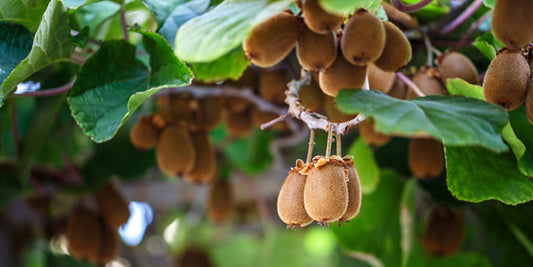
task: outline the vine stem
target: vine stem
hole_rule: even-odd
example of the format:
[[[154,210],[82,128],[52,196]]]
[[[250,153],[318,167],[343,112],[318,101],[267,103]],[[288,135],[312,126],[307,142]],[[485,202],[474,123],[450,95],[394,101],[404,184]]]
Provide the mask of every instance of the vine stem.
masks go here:
[[[129,37],[127,28],[127,24],[125,14],[125,9],[124,5],[123,5],[120,12],[120,17],[122,29],[125,41],[128,42],[129,42]]]
[[[399,79],[407,85],[417,96],[422,97],[426,96],[418,87],[416,84],[402,73],[401,72],[397,72],[396,75]]]
[[[404,3],[400,0],[391,0],[391,4],[397,9],[403,12],[410,13],[416,12],[417,11],[423,8],[432,2],[434,0],[421,0],[420,2],[413,4],[406,4]]]
[[[308,146],[308,151],[306,161],[306,163],[310,163],[312,158],[314,146],[315,144],[314,138],[315,140],[315,130],[311,129],[310,132],[310,134]]]
[[[483,3],[483,0],[476,0],[467,8],[455,19],[447,25],[441,29],[440,33],[441,35],[445,35],[451,32],[461,25],[479,9]]]
[[[16,100],[14,99],[13,98],[10,104],[11,117],[11,121],[12,132],[14,147],[15,155],[17,159],[20,159],[19,138],[20,138],[19,133],[18,121],[17,117],[16,104]]]
[[[330,127],[333,125],[329,125],[328,127],[328,131],[327,144],[325,156],[327,158],[329,158],[331,154],[331,147],[333,140],[332,135],[333,131],[333,127]]]
[[[14,96],[21,97],[41,97],[52,96],[64,93],[69,91],[73,86],[75,82],[76,81],[73,81],[69,83],[55,88],[43,90],[40,90],[32,92],[27,92],[19,94],[15,94]]]

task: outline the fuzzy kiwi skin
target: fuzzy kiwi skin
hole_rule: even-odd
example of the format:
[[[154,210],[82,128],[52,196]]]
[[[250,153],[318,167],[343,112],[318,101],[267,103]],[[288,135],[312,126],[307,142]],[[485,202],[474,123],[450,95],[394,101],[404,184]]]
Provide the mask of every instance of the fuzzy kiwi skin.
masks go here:
[[[334,160],[330,160],[327,164],[319,167],[312,167],[308,175],[304,189],[304,203],[307,214],[322,225],[328,225],[328,223],[339,220],[346,212],[348,205],[348,193],[347,178],[342,161],[338,162]]]
[[[178,123],[169,126],[162,131],[157,146],[156,157],[159,168],[168,175],[176,175],[189,172],[194,167],[195,151],[191,139],[187,130],[186,124],[182,123]]]
[[[320,89],[319,85],[313,80],[310,83],[302,86],[299,91],[299,97],[302,104],[307,108],[314,112],[318,112],[324,108],[325,97],[324,93]]]
[[[386,94],[390,92],[394,84],[396,77],[394,72],[387,72],[380,69],[373,64],[368,64],[368,77],[370,89],[378,90]]]
[[[251,109],[250,107],[241,112],[235,112],[237,113],[231,112],[226,114],[225,123],[225,127],[231,136],[236,137],[244,137],[250,135],[254,128],[253,121],[251,113]]]
[[[296,168],[291,169],[280,190],[277,200],[277,209],[280,219],[287,224],[287,229],[295,229],[309,225],[313,220],[306,212],[304,204],[304,189],[306,181],[306,176],[299,173],[299,169]]]
[[[122,225],[127,222],[130,216],[129,203],[124,196],[116,187],[113,183],[108,183],[102,190],[95,194],[95,198],[99,209],[102,216],[105,222],[110,228],[115,229],[119,228]]]
[[[188,182],[192,184],[204,184],[208,183],[212,181],[216,173],[217,167],[217,160],[216,156],[211,140],[209,139],[208,132],[204,131],[198,131],[200,132],[195,132],[190,135],[196,154],[194,167],[188,172],[183,175],[183,179]]]
[[[464,235],[463,230],[463,220],[464,214],[453,210],[447,207],[439,206],[432,209],[427,219],[425,231],[423,237],[423,244],[426,251],[430,254],[438,256],[449,256],[459,251],[461,247]]]
[[[326,11],[319,5],[318,0],[303,0],[302,10],[304,15],[304,20],[306,25],[314,32],[320,34],[326,34],[331,32],[335,30],[340,27],[344,19],[344,16],[330,13]]]
[[[91,259],[98,254],[101,242],[100,229],[100,224],[97,213],[85,207],[80,206],[75,208],[70,216],[67,224],[66,235],[70,254],[78,259],[87,260]]]
[[[164,114],[166,115],[167,122],[171,122],[170,123],[183,120],[184,121],[189,121],[191,117],[190,102],[190,95],[182,94],[177,95],[171,95],[167,103],[168,107],[168,114]]]
[[[159,134],[157,127],[152,123],[152,116],[142,116],[139,120],[131,130],[130,133],[130,140],[136,148],[145,150],[153,148],[156,145]]]
[[[479,78],[478,73],[473,63],[467,57],[460,53],[454,52],[448,52],[439,58],[438,71],[444,84],[447,79],[456,78],[460,78],[471,84],[479,84]]]
[[[334,33],[330,32],[325,34],[318,34],[305,27],[302,32],[298,40],[296,47],[296,54],[299,64],[305,69],[313,71],[319,71],[328,68],[335,60],[337,56],[337,39]]]
[[[391,89],[388,93],[389,96],[399,99],[407,99],[408,94],[410,90],[407,87],[403,82],[398,79],[395,79],[394,83]]]
[[[438,140],[427,138],[414,138],[409,141],[408,158],[409,166],[412,172],[417,178],[424,179],[430,179],[435,177],[440,174],[444,166],[443,151],[442,145]]]
[[[495,5],[493,16],[491,22],[491,28],[496,38],[509,47],[517,49],[523,47],[533,40],[533,29],[529,26],[533,24],[533,18],[530,13],[533,9],[533,1],[527,0],[498,0]]]
[[[438,74],[436,70],[432,68],[423,68],[417,72],[414,76],[412,80],[423,93],[428,96],[431,95],[442,95],[446,94],[446,90],[441,81],[438,77]],[[409,98],[418,97],[414,91],[410,90],[409,94]]]
[[[375,124],[373,120],[365,120],[359,124],[359,130],[360,134],[365,141],[369,144],[373,146],[380,146],[385,144],[389,142],[391,138],[391,136],[380,133],[375,130]]]
[[[259,82],[259,93],[261,97],[270,102],[275,104],[282,105],[285,99],[285,91],[287,88],[287,84],[289,80],[288,74],[284,71],[277,70],[275,71],[270,71],[264,70],[260,73]]]
[[[342,56],[337,56],[335,62],[327,69],[323,71],[319,72],[319,85],[323,92],[329,96],[336,97],[340,90],[345,89],[360,89],[363,85],[365,81],[367,69],[367,66],[356,66],[350,63]]]
[[[352,160],[344,159],[344,168],[347,172],[348,184],[347,182],[348,192],[348,206],[346,211],[343,216],[339,219],[339,223],[346,222],[356,217],[360,210],[362,198],[362,194],[359,177]]]
[[[219,179],[211,185],[209,192],[207,208],[207,215],[213,222],[217,223],[221,223],[229,219],[234,212],[235,208],[235,201],[234,196],[233,187],[230,180],[225,179]]]
[[[347,22],[344,28],[342,37],[341,38],[341,45],[342,53],[347,61],[355,65],[363,66],[378,59],[384,49],[386,40],[385,28],[380,19],[374,14],[363,9],[359,9]]]
[[[530,76],[530,69],[527,61],[520,52],[514,52],[507,50],[503,50],[491,62],[486,73],[483,83],[483,93],[487,101],[501,106],[509,111],[516,109],[525,101],[529,78]]]
[[[379,57],[374,63],[377,67],[385,71],[392,72],[396,72],[401,68],[405,66],[410,62],[412,55],[412,49],[411,45],[409,41],[402,32],[399,28],[392,23],[387,21],[382,21],[385,29],[386,37],[385,46],[383,49],[383,51]]]
[[[326,96],[324,104],[324,108],[326,116],[327,116],[329,121],[336,123],[339,123],[347,121],[352,119],[358,114],[348,114],[344,113],[337,108],[335,102],[335,98],[330,97]]]
[[[254,27],[251,33],[245,40],[243,44],[243,48],[247,58],[254,64],[263,68],[271,67],[281,61],[284,57],[288,55],[295,45],[303,27],[303,22],[298,18],[292,14],[281,12],[268,19],[262,23]]]

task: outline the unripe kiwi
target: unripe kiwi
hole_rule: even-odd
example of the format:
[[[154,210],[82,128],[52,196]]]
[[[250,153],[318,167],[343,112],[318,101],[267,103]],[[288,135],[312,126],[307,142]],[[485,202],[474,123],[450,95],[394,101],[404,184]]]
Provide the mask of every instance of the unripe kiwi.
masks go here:
[[[115,258],[117,254],[118,244],[118,237],[115,228],[111,228],[107,225],[101,222],[100,226],[100,230],[101,242],[99,247],[98,254],[93,257],[92,261],[98,265],[104,265]]]
[[[216,173],[217,167],[217,160],[216,156],[211,140],[209,139],[208,132],[204,131],[197,132],[191,133],[191,139],[194,147],[195,153],[195,163],[193,168],[188,172],[183,175],[184,180],[190,183],[195,184],[205,184],[211,182],[214,177]]]
[[[95,198],[99,209],[102,216],[106,224],[112,229],[116,229],[122,225],[127,222],[130,216],[129,203],[124,196],[116,187],[113,183],[109,182],[101,191],[95,194]]]
[[[221,119],[223,111],[223,99],[216,97],[208,97],[198,100],[198,108],[195,113],[196,123],[196,129],[209,132],[214,129]]]
[[[285,12],[281,12],[268,19],[262,23],[254,27],[250,34],[245,40],[243,44],[243,48],[247,58],[254,64],[260,67],[264,68],[272,66],[276,64],[289,54],[289,53],[295,45],[302,29],[303,24],[301,20],[293,15]]]
[[[327,159],[323,159],[329,161],[321,166],[317,166],[318,164],[311,168],[308,175],[304,189],[304,203],[307,214],[313,219],[317,221],[322,225],[328,225],[328,223],[339,220],[346,212],[348,205],[348,195],[347,176],[343,166],[343,161],[332,158]]]
[[[380,19],[374,14],[363,9],[359,9],[347,22],[344,28],[341,40],[341,45],[342,53],[347,61],[355,65],[361,66],[375,61],[381,54],[385,46],[386,39],[385,29]]]
[[[438,74],[436,70],[432,68],[423,68],[417,72],[414,76],[412,80],[422,92],[426,95],[443,95],[447,92],[438,76]],[[410,98],[418,97],[414,91],[410,90],[409,97]]]
[[[455,52],[449,52],[442,55],[439,59],[438,70],[441,76],[442,81],[446,84],[446,79],[456,78],[460,78],[471,84],[479,84],[479,79],[477,71],[473,63],[467,57],[462,54]]]
[[[396,77],[394,72],[387,72],[382,70],[378,68],[373,64],[368,64],[368,77],[369,85],[370,89],[378,90],[386,94],[390,92],[394,84]]]
[[[385,46],[383,49],[383,51],[379,57],[374,63],[377,67],[385,71],[394,72],[408,64],[410,62],[412,55],[412,50],[411,45],[409,41],[404,35],[400,29],[392,23],[388,21],[382,21],[383,25],[384,24],[386,36]]]
[[[424,247],[427,252],[433,255],[440,256],[448,256],[453,254],[460,250],[463,239],[463,214],[455,211],[447,207],[440,206],[432,209],[427,220],[423,240]]]
[[[520,52],[513,52],[509,50],[503,50],[493,59],[488,68],[483,83],[483,93],[487,101],[501,106],[509,111],[516,109],[525,101],[527,88],[530,75],[530,69],[527,61]]]
[[[324,104],[324,108],[326,116],[327,116],[329,121],[336,123],[339,123],[347,121],[352,119],[357,115],[355,114],[353,115],[344,113],[337,108],[335,102],[335,98],[330,97],[326,96]]]
[[[211,185],[209,193],[207,209],[207,213],[209,217],[212,221],[217,223],[221,223],[225,221],[230,218],[234,211],[235,207],[235,203],[234,196],[233,187],[230,180],[225,179],[218,179],[215,183]]]
[[[243,137],[249,135],[254,130],[253,123],[251,113],[251,109],[249,108],[241,112],[237,112],[235,113],[231,112],[226,114],[225,123],[226,128],[230,135],[236,137]]]
[[[100,247],[101,239],[99,227],[100,227],[98,217],[94,211],[82,206],[78,206],[73,211],[69,218],[67,225],[66,234],[70,254],[79,259],[85,260],[90,259],[95,255],[97,255]]]
[[[367,69],[367,66],[356,66],[350,63],[342,56],[337,56],[335,62],[327,69],[323,71],[319,72],[319,84],[322,91],[326,94],[330,96],[336,97],[339,91],[343,89],[360,89],[363,85],[365,81]]]
[[[185,123],[180,122],[169,126],[162,131],[157,145],[156,156],[159,168],[168,175],[176,175],[189,172],[194,167],[195,151]]]
[[[417,19],[411,16],[410,15],[399,10],[390,4],[386,2],[382,2],[382,6],[386,13],[388,19],[393,23],[403,29],[410,29],[417,28],[419,25]]]
[[[259,127],[263,124],[273,120],[280,116],[276,114],[266,111],[259,110],[256,106],[251,109],[251,114],[252,120],[255,126]],[[276,123],[269,128],[267,129],[281,131],[283,132],[289,130],[289,127],[284,121]]]
[[[326,34],[331,32],[335,30],[340,27],[344,19],[344,16],[330,13],[326,11],[319,5],[318,0],[303,0],[302,12],[303,10],[305,24],[313,31],[319,34]]]
[[[285,97],[285,91],[287,88],[287,83],[289,82],[289,78],[286,72],[281,70],[271,71],[264,70],[260,73],[259,82],[259,95],[269,102],[280,105],[284,103]]]
[[[280,219],[287,224],[287,229],[293,229],[303,227],[311,223],[313,220],[307,213],[304,206],[304,189],[307,176],[299,173],[299,170],[303,167],[303,163],[300,159],[298,165],[297,161],[297,166],[291,169],[280,190],[277,200],[277,209]]]
[[[303,85],[298,92],[301,104],[312,111],[317,112],[323,109],[324,107],[325,96],[316,82],[313,79],[309,84]]]
[[[443,170],[443,153],[442,144],[437,140],[429,138],[414,138],[409,141],[408,158],[409,166],[412,172],[417,178],[424,179],[429,179],[437,176]]]
[[[346,157],[342,160],[344,160],[344,168],[347,172],[348,184],[347,182],[348,192],[348,206],[346,211],[343,216],[339,219],[339,223],[347,222],[355,217],[359,212],[361,206],[362,194],[360,183],[360,178],[359,180],[358,174],[354,166],[354,162],[351,159],[351,157]]]
[[[533,24],[533,18],[530,13],[533,9],[533,1],[529,0],[498,0],[495,5],[491,23],[491,29],[497,39],[508,46],[514,48],[519,48],[523,47],[533,40],[533,29],[529,26]]]
[[[369,144],[373,146],[380,146],[385,144],[389,142],[391,138],[391,136],[390,135],[386,135],[376,131],[374,126],[375,124],[374,120],[368,119],[358,124],[359,128],[360,134],[365,141]]]
[[[334,33],[330,32],[325,34],[318,34],[305,27],[300,36],[296,48],[296,53],[299,64],[307,70],[318,71],[328,68],[335,60],[337,56],[337,39]]]
[[[156,145],[159,133],[157,128],[152,122],[152,116],[142,116],[130,131],[130,140],[135,147],[141,149],[150,149]]]
[[[409,89],[407,87],[401,80],[397,79],[395,79],[393,86],[389,92],[388,95],[394,98],[401,99],[407,99],[408,93],[409,93]]]

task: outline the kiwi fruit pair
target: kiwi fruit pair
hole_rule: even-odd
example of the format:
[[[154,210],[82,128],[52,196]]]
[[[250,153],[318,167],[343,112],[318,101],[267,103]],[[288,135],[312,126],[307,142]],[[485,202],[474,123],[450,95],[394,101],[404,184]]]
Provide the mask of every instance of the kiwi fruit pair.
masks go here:
[[[306,183],[307,175],[300,174],[300,172],[304,166],[303,161],[297,160],[296,166],[291,169],[280,190],[277,200],[277,209],[280,219],[287,224],[287,229],[297,229],[309,225],[313,220],[306,212],[304,204],[304,190]]]
[[[213,145],[210,139],[207,131],[194,131],[196,132],[191,132],[190,136],[194,149],[195,153],[194,164],[191,170],[184,173],[183,178],[186,181],[192,184],[206,184],[212,181],[216,173],[217,169],[217,160]]]
[[[230,180],[226,179],[217,179],[210,187],[209,192],[207,208],[207,214],[211,221],[217,223],[221,223],[228,220],[233,214],[235,209],[235,201],[234,197],[233,186]]]
[[[305,26],[298,40],[296,48],[296,54],[299,64],[304,68],[311,71],[318,71],[326,69],[332,65],[337,56],[337,39],[335,33],[331,32],[328,32],[324,34],[319,34],[314,32]]]
[[[448,52],[441,55],[438,60],[438,71],[444,84],[446,84],[446,80],[454,78],[460,78],[467,82],[471,84],[479,84],[479,78],[478,73],[473,63],[465,56],[460,53],[456,52]]]
[[[100,212],[106,224],[112,229],[116,229],[127,222],[130,216],[129,203],[124,196],[113,183],[109,182],[104,188],[95,194],[95,198]]]
[[[358,124],[359,126],[359,131],[361,136],[369,145],[374,146],[381,146],[389,142],[392,136],[383,134],[375,130],[375,126],[374,120],[368,119]]]
[[[443,95],[447,92],[445,88],[440,79],[440,76],[437,70],[433,68],[422,68],[415,74],[412,80],[422,92],[426,95]],[[411,90],[409,94],[409,98],[418,97],[415,92]]]
[[[439,141],[429,138],[414,138],[410,140],[408,150],[408,161],[411,171],[415,177],[422,179],[430,179],[435,177],[440,174],[444,166],[443,150],[442,145]]]
[[[344,20],[344,16],[327,12],[319,5],[318,0],[304,0],[302,4],[302,11],[304,15],[304,19],[305,23],[309,29],[318,34],[327,34],[332,32],[340,27]]]
[[[188,131],[188,124],[180,120],[179,122],[169,125],[161,131],[160,137],[157,143],[156,157],[159,168],[165,173],[173,176],[189,172],[193,169],[195,162],[196,152]]]
[[[285,92],[287,89],[287,84],[290,79],[288,75],[285,71],[279,70],[270,71],[266,70],[262,70],[260,74],[259,79],[259,95],[266,100],[270,102],[275,104],[280,105],[284,104],[285,96]]]
[[[364,9],[359,9],[352,15],[345,25],[341,39],[341,48],[344,58],[353,65],[362,66],[366,65],[375,61],[380,57],[384,48],[386,39],[385,27],[379,18],[372,13]]]
[[[464,217],[463,213],[456,211],[448,207],[438,206],[431,210],[426,223],[426,226],[423,237],[423,244],[426,251],[430,254],[437,256],[449,256],[460,250],[462,243],[464,234],[463,217]]]
[[[516,49],[526,46],[529,42],[533,40],[533,29],[529,25],[533,25],[533,18],[531,15],[531,10],[533,10],[533,2],[529,0],[498,0],[495,5],[491,23],[491,29],[496,38],[509,47]]]
[[[130,141],[136,148],[144,150],[150,149],[154,147],[157,143],[159,135],[159,130],[156,126],[152,121],[152,115],[147,115],[149,116],[144,116],[139,119],[130,132]]]

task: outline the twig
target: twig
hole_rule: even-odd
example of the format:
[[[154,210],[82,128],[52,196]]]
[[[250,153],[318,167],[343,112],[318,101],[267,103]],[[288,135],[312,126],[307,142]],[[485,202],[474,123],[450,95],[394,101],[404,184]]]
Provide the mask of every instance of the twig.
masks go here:
[[[418,87],[417,85],[402,73],[401,72],[397,72],[396,75],[399,79],[407,85],[417,96],[422,97],[426,96]]]
[[[127,28],[127,24],[125,14],[125,10],[124,3],[121,8],[120,15],[122,29],[125,41],[128,42],[129,42],[129,37]]]
[[[441,29],[440,33],[441,35],[445,35],[453,31],[454,30],[463,23],[475,13],[483,3],[483,0],[476,0],[466,9],[455,19],[447,25]]]
[[[32,92],[27,92],[19,94],[14,94],[14,96],[21,97],[41,97],[52,96],[60,94],[67,92],[71,89],[75,82],[76,81],[73,81],[69,83],[55,88],[50,89],[40,90]]]
[[[282,115],[281,115],[275,119],[263,124],[260,126],[261,130],[264,130],[272,126],[277,123],[281,122],[292,116],[292,115],[287,113]]]
[[[492,14],[492,12],[487,12],[489,13],[484,14],[477,22],[473,24],[459,42],[456,44],[455,49],[455,50],[459,50],[458,49],[466,44],[469,37],[478,29],[480,25],[488,19]]]
[[[11,118],[11,123],[13,142],[16,159],[20,159],[20,155],[19,142],[20,140],[18,123],[16,107],[16,100],[12,99],[10,104]]]
[[[312,158],[313,153],[313,149],[315,144],[314,137],[315,139],[315,132],[312,128],[310,131],[310,134],[308,146],[308,151],[306,161],[306,163],[310,163]]]
[[[325,158],[329,158],[329,157],[331,153],[331,145],[333,141],[332,135],[333,129],[330,124],[328,127],[327,145],[325,154]]]
[[[391,4],[397,9],[403,12],[410,13],[416,12],[417,11],[423,8],[432,2],[434,0],[421,0],[420,2],[413,4],[405,4],[399,0],[391,0]]]

